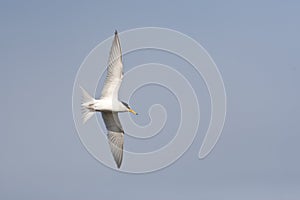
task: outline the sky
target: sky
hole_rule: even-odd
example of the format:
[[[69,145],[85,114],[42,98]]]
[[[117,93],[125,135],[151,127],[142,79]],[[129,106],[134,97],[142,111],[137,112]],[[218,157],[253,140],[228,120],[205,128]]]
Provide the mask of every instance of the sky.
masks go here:
[[[110,2],[90,1],[81,2],[67,1],[0,1],[0,22],[1,26],[0,43],[0,63],[1,111],[0,115],[1,127],[0,154],[0,199],[133,199],[181,199],[186,198],[215,200],[219,199],[296,200],[300,198],[300,162],[298,153],[300,149],[299,120],[300,111],[299,102],[300,69],[299,64],[300,3],[296,1],[183,1],[163,2],[155,1],[114,1]],[[192,69],[188,68],[182,72],[193,84],[201,106],[201,121],[199,131],[193,144],[183,156],[170,166],[156,172],[138,175],[118,172],[101,164],[88,153],[81,142],[76,130],[72,113],[72,98],[73,86],[77,72],[84,59],[95,46],[112,35],[115,29],[120,32],[135,28],[149,26],[162,27],[177,30],[193,38],[207,50],[217,65],[224,81],[227,97],[227,117],[220,140],[209,156],[202,160],[197,157],[210,118],[209,95],[201,77],[195,76]],[[130,101],[141,115],[133,120],[142,125],[149,123],[148,108],[155,103],[162,103],[170,113],[162,133],[168,139],[178,124],[177,102],[169,91],[157,86],[148,86],[136,92]],[[137,64],[158,61],[166,62],[176,69],[186,65],[177,58],[166,53],[148,50],[134,53],[124,56],[124,67],[125,73]],[[129,149],[143,151],[156,148],[168,140],[154,140],[129,142]],[[100,85],[96,92],[100,94]]]

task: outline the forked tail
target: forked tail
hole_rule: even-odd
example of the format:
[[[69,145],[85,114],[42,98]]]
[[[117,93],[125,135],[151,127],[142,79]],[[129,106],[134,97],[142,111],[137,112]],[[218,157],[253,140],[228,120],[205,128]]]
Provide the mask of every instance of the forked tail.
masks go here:
[[[82,109],[82,116],[83,124],[84,124],[94,115],[95,111],[93,107],[94,105],[95,99],[89,95],[87,91],[82,87],[80,85],[80,87],[82,91],[82,101],[81,105]]]

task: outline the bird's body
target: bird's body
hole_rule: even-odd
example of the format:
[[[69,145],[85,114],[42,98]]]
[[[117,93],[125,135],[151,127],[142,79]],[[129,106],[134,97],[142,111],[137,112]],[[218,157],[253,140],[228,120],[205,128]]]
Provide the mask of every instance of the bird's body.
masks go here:
[[[130,108],[127,103],[122,102],[118,98],[118,93],[123,77],[123,69],[121,48],[117,32],[115,32],[115,36],[112,45],[109,57],[106,79],[102,91],[100,99],[95,99],[89,95],[87,91],[85,91],[81,86],[83,98],[82,107],[83,113],[83,123],[85,123],[93,116],[95,112],[102,112],[102,117],[104,122],[108,133],[107,134],[111,151],[118,168],[120,168],[122,162],[123,154],[124,132],[122,126],[118,117],[118,112],[131,112],[134,114],[138,114]]]
[[[89,109],[94,111],[95,112],[104,112],[108,111],[115,112],[128,112],[128,108],[120,101],[119,100],[117,101],[110,99],[106,98],[102,98],[97,100],[96,99],[92,101],[84,103],[82,105]]]

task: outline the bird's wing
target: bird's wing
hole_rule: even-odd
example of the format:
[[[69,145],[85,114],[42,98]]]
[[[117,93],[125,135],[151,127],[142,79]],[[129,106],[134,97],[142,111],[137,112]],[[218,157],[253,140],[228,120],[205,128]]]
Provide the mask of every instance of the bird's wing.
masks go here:
[[[109,145],[115,161],[117,165],[118,168],[120,168],[122,162],[123,154],[124,134],[124,132],[119,119],[118,117],[118,113],[112,112],[102,112],[102,117],[104,121],[106,127],[108,131],[108,134],[107,134],[109,142]]]
[[[116,30],[109,56],[106,79],[102,90],[101,97],[102,98],[118,99],[118,92],[122,81],[123,73],[122,55],[120,43],[118,35]]]

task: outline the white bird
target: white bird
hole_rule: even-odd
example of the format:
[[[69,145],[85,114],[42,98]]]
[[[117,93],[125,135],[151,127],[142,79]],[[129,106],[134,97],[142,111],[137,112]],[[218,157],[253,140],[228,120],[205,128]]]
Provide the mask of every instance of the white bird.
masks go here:
[[[100,99],[95,99],[89,95],[87,91],[86,91],[81,87],[83,97],[82,108],[83,119],[83,123],[85,123],[97,112],[101,112],[108,133],[107,134],[110,147],[113,156],[118,168],[120,168],[122,161],[123,155],[124,133],[122,126],[118,117],[118,112],[130,112],[136,115],[138,114],[130,108],[128,104],[123,102],[118,99],[118,92],[122,81],[123,75],[122,53],[117,31],[116,30],[109,56],[106,79],[103,87]]]

